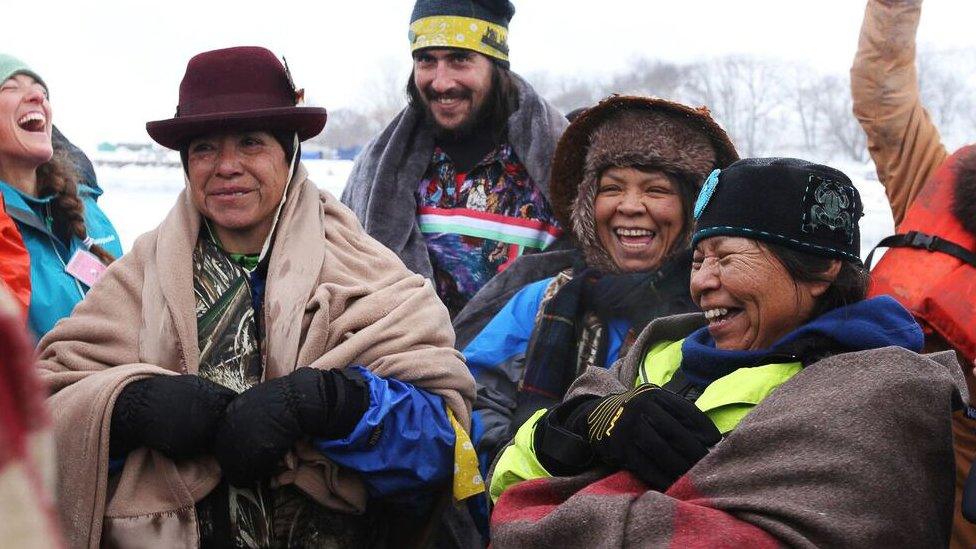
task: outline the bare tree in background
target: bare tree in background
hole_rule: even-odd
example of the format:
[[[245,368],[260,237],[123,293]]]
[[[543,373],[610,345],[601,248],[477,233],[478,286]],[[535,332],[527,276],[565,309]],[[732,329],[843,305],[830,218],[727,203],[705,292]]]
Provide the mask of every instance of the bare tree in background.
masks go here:
[[[562,112],[569,112],[578,108],[591,106],[612,94],[645,95],[667,98],[673,98],[680,94],[689,68],[683,65],[637,57],[625,72],[613,76],[607,81],[594,77],[567,77],[544,72],[529,73],[526,77],[536,91]]]
[[[606,85],[593,77],[586,79],[578,77],[567,77],[545,72],[534,72],[526,75],[526,79],[538,93],[558,109],[565,113],[581,107],[591,106],[608,94]]]
[[[821,116],[824,109],[824,103],[829,101],[828,92],[822,85],[822,76],[806,66],[793,66],[788,69],[789,81],[791,85],[787,91],[787,96],[794,113],[797,117],[798,127],[802,140],[802,149],[810,151],[816,150],[819,146],[823,123]]]
[[[563,112],[591,105],[612,93],[651,95],[709,108],[718,122],[726,129],[743,156],[795,154],[811,158],[867,161],[866,138],[852,113],[848,75],[844,74],[825,74],[803,64],[790,64],[766,58],[730,56],[682,64],[644,58],[632,59],[626,70],[610,75],[569,76],[543,72],[531,73],[525,76],[538,93]],[[976,58],[971,51],[953,52],[922,52],[919,57],[919,74],[923,99],[950,148],[971,138],[976,124]],[[362,88],[362,99],[355,108],[331,111],[328,128],[317,141],[331,148],[356,149],[384,128],[406,104],[405,87],[408,67],[392,57],[375,69],[373,78]]]
[[[407,103],[406,88],[407,77],[402,63],[392,57],[386,59],[377,66],[371,77],[363,87],[360,94],[363,100],[356,108],[330,110],[325,131],[311,140],[314,143],[335,150],[355,150],[362,146],[391,122]]]
[[[406,86],[409,76],[403,69],[404,65],[398,58],[388,57],[377,65],[363,91],[364,103],[364,112],[377,132],[389,124],[392,120],[407,104]]]
[[[818,117],[822,119],[823,125],[823,142],[833,156],[863,162],[868,160],[868,154],[866,144],[866,135],[853,114],[853,110],[849,79],[834,75],[825,75],[819,79],[822,100],[819,104]]]
[[[354,149],[363,145],[378,131],[371,122],[370,117],[362,112],[349,109],[336,109],[328,113],[328,119],[326,129],[312,140],[313,142],[332,149]]]
[[[745,156],[757,156],[780,142],[777,120],[784,108],[784,87],[782,81],[782,66],[774,61],[741,56],[730,56],[693,65],[688,73],[687,94],[693,103],[706,105],[734,140],[741,154]]]
[[[964,76],[976,75],[976,65],[973,61],[973,51],[934,51],[923,48],[918,55],[918,74],[920,91],[924,105],[944,138],[953,141],[964,142],[973,138],[972,112],[974,104],[973,99],[973,87]]]
[[[627,72],[617,76],[611,81],[609,88],[614,93],[655,96],[665,98],[678,98],[683,92],[683,88],[689,71],[689,67],[661,61],[642,58],[633,61]]]

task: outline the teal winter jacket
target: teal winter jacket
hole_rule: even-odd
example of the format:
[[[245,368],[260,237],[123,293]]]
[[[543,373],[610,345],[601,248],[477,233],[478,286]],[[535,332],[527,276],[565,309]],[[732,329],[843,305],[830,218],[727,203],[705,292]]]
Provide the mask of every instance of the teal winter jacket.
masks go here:
[[[15,222],[30,256],[31,298],[28,319],[29,327],[38,339],[48,332],[58,320],[69,315],[75,306],[88,291],[88,287],[66,272],[65,266],[76,251],[84,248],[82,241],[73,235],[68,245],[53,234],[42,217],[54,197],[37,198],[26,194],[0,180],[0,188],[8,214]],[[86,226],[89,236],[115,257],[121,256],[122,250],[119,238],[113,226],[95,201],[102,192],[80,183],[77,189],[84,205]]]

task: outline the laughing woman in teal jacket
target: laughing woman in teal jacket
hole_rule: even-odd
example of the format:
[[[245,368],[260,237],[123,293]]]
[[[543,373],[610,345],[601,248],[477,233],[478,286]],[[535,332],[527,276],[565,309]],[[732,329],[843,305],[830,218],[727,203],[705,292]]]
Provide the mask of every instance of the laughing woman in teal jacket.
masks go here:
[[[95,203],[100,191],[79,183],[77,171],[66,150],[52,146],[52,113],[47,86],[40,76],[20,60],[0,53],[0,188],[8,215],[15,221],[30,256],[31,268],[31,300],[28,314],[29,326],[39,339],[60,319],[70,314],[75,304],[83,298],[102,270],[122,253],[118,235],[109,220]]]

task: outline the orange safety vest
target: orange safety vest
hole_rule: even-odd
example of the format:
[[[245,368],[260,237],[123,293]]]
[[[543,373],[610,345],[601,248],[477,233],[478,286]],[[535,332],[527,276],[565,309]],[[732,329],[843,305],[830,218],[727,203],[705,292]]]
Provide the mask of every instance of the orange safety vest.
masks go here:
[[[976,152],[975,145],[962,148],[946,160],[926,183],[907,211],[896,233],[908,236],[912,243],[890,248],[872,271],[869,296],[889,294],[910,310],[928,336],[937,334],[972,362],[976,357],[976,267],[958,257],[976,253],[976,236],[965,230],[951,210],[958,181],[956,166],[961,158]],[[940,251],[932,242],[956,246],[957,255]],[[967,199],[976,200],[975,195]]]
[[[0,280],[15,297],[25,313],[29,307],[31,295],[30,266],[30,259],[21,236],[14,222],[6,213],[2,196],[0,196]]]

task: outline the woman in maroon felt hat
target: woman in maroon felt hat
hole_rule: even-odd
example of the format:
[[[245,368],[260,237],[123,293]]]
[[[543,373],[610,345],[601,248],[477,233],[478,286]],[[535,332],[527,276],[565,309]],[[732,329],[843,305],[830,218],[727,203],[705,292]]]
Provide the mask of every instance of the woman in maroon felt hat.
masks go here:
[[[80,307],[41,341],[41,366],[51,389],[60,465],[60,508],[71,545],[157,546],[366,546],[410,539],[410,525],[419,530],[434,492],[452,480],[456,444],[462,454],[475,386],[454,345],[447,312],[426,280],[408,271],[394,254],[366,235],[350,211],[311,182],[299,160],[299,143],[321,132],[327,118],[325,109],[301,106],[302,91],[295,89],[286,67],[270,52],[258,47],[239,47],[202,53],[191,59],[181,85],[176,117],[146,124],[152,139],[181,153],[187,186],[160,227],[138,239],[131,253],[116,262]],[[408,495],[413,503],[392,511]]]

